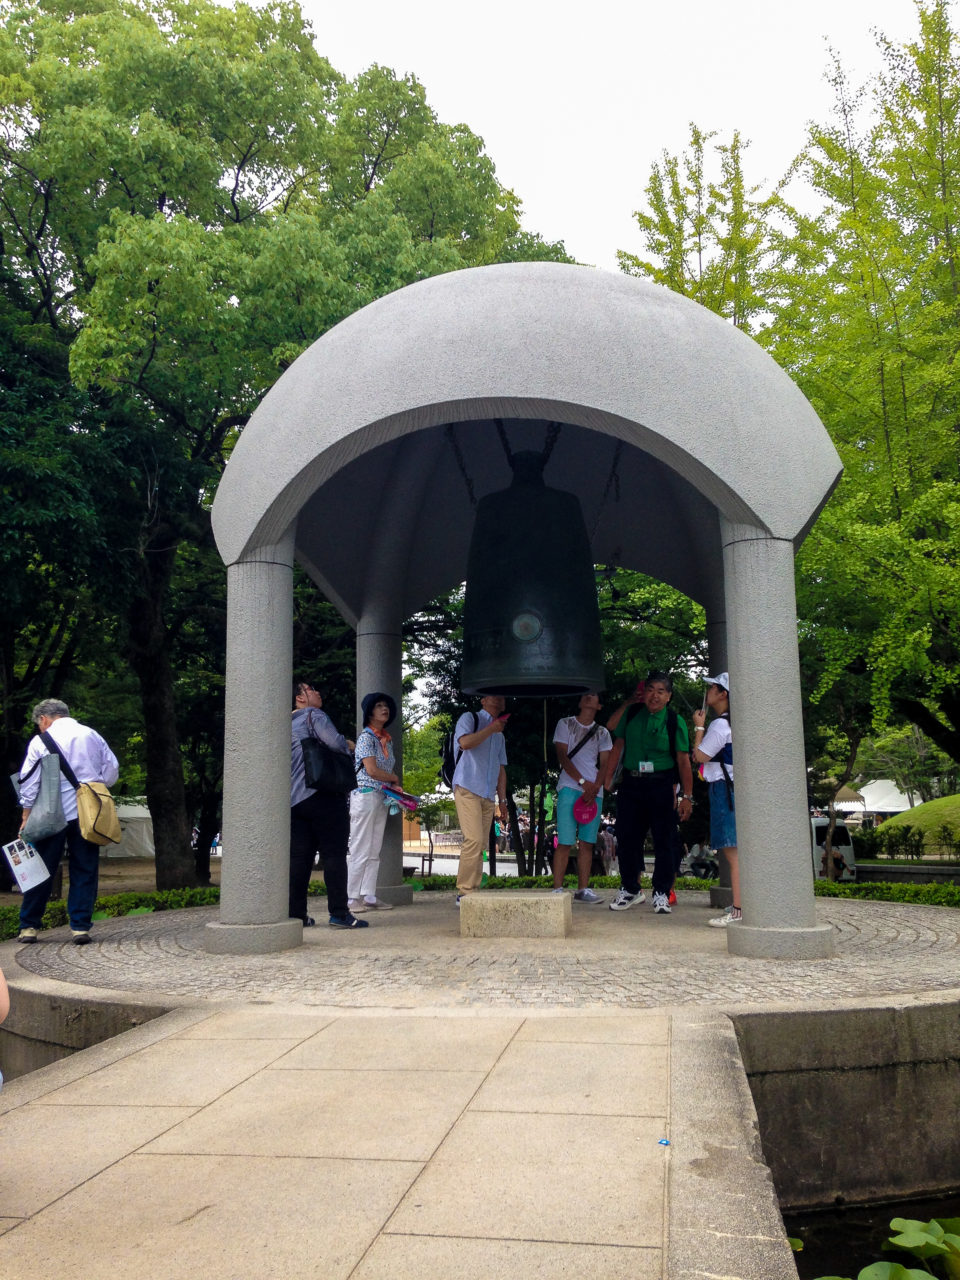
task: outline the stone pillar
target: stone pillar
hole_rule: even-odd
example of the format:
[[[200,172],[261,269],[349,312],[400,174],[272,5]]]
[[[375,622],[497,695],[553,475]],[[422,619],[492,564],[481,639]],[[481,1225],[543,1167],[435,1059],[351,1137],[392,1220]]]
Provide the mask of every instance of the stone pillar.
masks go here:
[[[360,618],[357,629],[357,733],[362,726],[361,699],[368,693],[378,691],[389,694],[396,701],[397,717],[390,726],[396,758],[396,772],[402,776],[402,622],[395,607],[367,610]],[[381,853],[381,861],[377,892],[378,898],[395,905],[409,905],[412,900],[412,888],[403,882],[403,815],[388,816]]]
[[[290,802],[290,719],[292,667],[292,595],[293,529],[278,545],[260,548],[228,568],[228,605],[223,816],[223,860],[219,922],[207,925],[205,943],[207,951],[224,954],[261,954],[298,946],[302,940],[302,923],[288,917]]]
[[[793,543],[772,537],[760,528],[721,521],[724,560],[739,865],[744,922],[726,930],[730,954],[762,958],[807,959],[830,957],[835,953],[832,928],[817,924],[810,846],[797,639]]]

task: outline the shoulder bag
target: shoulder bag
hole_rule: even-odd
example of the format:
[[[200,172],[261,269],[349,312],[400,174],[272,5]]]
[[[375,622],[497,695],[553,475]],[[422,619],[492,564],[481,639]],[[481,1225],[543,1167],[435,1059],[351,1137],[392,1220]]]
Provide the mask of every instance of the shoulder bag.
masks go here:
[[[347,794],[357,787],[356,768],[353,757],[349,754],[330,747],[314,733],[312,715],[308,714],[308,735],[300,739],[304,763],[304,777],[306,786],[310,789],[325,795]]]
[[[76,791],[79,824],[82,837],[90,843],[101,845],[121,843],[122,833],[115,803],[106,784],[101,781],[80,783],[66,758],[48,731],[39,736],[50,752],[58,757],[64,775]]]
[[[60,788],[61,780],[60,759],[58,753],[40,757],[25,777],[19,780],[20,786],[39,768],[41,772],[39,791],[21,835],[23,840],[32,842],[48,838],[64,830],[67,824],[62,805]]]

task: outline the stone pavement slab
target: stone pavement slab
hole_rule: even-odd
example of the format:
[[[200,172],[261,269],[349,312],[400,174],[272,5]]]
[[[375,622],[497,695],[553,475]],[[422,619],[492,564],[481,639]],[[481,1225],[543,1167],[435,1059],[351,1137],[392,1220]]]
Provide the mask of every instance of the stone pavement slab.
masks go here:
[[[313,1015],[301,1008],[213,1007],[187,1024],[178,1012],[9,1084],[2,1095],[0,1205],[0,1274],[50,1274],[74,1268],[81,1255],[107,1274],[134,1267],[141,1280],[172,1277],[376,1277],[569,1275],[649,1280],[662,1274],[666,1185],[665,1115],[624,1114],[613,1082],[627,1069],[639,1090],[667,1098],[670,1020],[659,1014],[565,1018],[553,1036],[521,1035],[526,1018],[447,1012]],[[543,1083],[559,1059],[565,1070],[584,1070],[615,1102],[610,1114],[585,1114],[576,1090],[556,1088],[552,1101]],[[142,1093],[160,1092],[169,1105],[143,1106]],[[16,1172],[29,1152],[30,1178]],[[487,1086],[501,1070],[503,1085]]]

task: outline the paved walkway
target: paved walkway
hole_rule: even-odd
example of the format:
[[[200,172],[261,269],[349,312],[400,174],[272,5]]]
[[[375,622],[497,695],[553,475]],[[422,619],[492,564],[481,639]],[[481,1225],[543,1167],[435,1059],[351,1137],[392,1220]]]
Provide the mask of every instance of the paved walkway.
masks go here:
[[[204,923],[216,919],[216,908],[98,921],[93,946],[71,946],[67,929],[49,931],[36,946],[18,950],[18,965],[30,973],[59,981],[135,993],[199,999],[245,998],[347,1007],[652,1008],[699,1002],[730,1007],[775,1001],[820,1002],[890,993],[944,990],[960,985],[960,911],[844,899],[818,899],[818,918],[837,928],[837,957],[824,961],[760,961],[728,955],[725,931],[704,927],[713,914],[706,893],[683,893],[672,916],[654,916],[649,904],[614,914],[604,906],[575,905],[573,936],[562,940],[462,939],[452,894],[418,893],[410,907],[368,915],[370,928],[348,933],[327,928],[322,898],[310,903],[319,925],[304,932],[304,947],[272,956],[213,956],[204,951]]]
[[[746,1007],[865,1003],[892,992],[943,994],[960,986],[960,912],[823,899],[817,910],[838,929],[838,959],[804,963],[751,961],[727,956],[724,931],[709,929],[706,895],[685,894],[672,917],[577,906],[567,940],[461,940],[451,897],[422,894],[412,907],[375,915],[369,929],[349,934],[318,926],[297,951],[266,957],[214,957],[201,950],[206,909],[102,922],[92,945],[77,949],[59,929],[31,948],[5,944],[0,954],[16,995],[18,984],[94,998],[154,998],[173,1012],[7,1085],[0,1097],[0,1275],[134,1269],[139,1280],[298,1278],[369,1280],[594,1277],[602,1280],[650,1280],[711,1275],[766,1280],[796,1276],[754,1133],[755,1119],[726,1011]]]

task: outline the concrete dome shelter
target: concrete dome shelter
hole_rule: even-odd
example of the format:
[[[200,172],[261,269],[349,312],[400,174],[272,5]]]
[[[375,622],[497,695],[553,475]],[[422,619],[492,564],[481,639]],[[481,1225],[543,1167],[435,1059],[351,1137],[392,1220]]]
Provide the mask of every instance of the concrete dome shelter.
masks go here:
[[[358,695],[378,687],[401,699],[401,623],[436,594],[463,581],[476,500],[510,483],[510,469],[493,420],[502,420],[512,450],[542,448],[551,423],[561,424],[545,473],[546,484],[579,495],[596,563],[621,565],[664,580],[704,604],[712,666],[730,668],[737,751],[737,812],[745,924],[727,932],[729,949],[745,955],[813,958],[833,954],[831,931],[816,924],[810,860],[795,614],[793,556],[840,476],[840,461],[817,415],[790,379],[758,345],[704,308],[649,282],[580,267],[535,262],[473,269],[420,281],[367,306],[318,339],[282,376],[251,418],[226,468],[213,509],[214,530],[229,581],[223,885],[219,923],[209,927],[211,951],[257,952],[297,945],[301,924],[287,919],[288,753],[293,563],[296,559],[357,631]],[[399,819],[390,819],[381,870],[382,897],[404,901]]]

